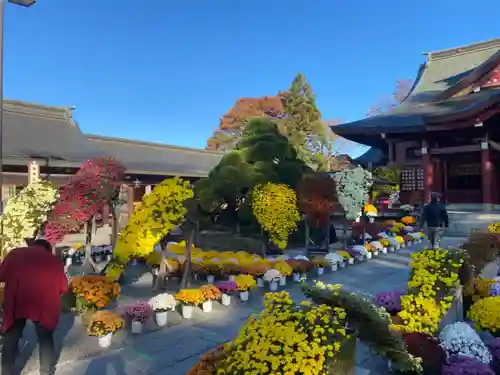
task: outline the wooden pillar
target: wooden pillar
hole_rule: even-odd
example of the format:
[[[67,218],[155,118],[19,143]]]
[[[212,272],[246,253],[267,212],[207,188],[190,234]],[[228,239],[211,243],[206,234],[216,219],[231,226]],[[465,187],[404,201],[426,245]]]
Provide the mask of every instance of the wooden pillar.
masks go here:
[[[152,189],[152,185],[147,185],[145,188],[145,195],[147,195],[151,193]]]
[[[430,195],[432,191],[433,181],[433,169],[430,152],[427,141],[422,139],[421,156],[422,154],[422,165],[424,178],[423,195],[424,204],[428,202]]]
[[[481,163],[482,185],[482,202],[485,209],[491,209],[493,201],[492,198],[492,172],[493,166],[490,159],[490,154],[487,140],[484,140],[481,144]]]
[[[392,164],[395,162],[394,147],[394,142],[392,141],[387,141],[388,149],[388,164]]]
[[[134,212],[134,186],[132,185],[127,185],[127,200],[128,218],[129,221]]]

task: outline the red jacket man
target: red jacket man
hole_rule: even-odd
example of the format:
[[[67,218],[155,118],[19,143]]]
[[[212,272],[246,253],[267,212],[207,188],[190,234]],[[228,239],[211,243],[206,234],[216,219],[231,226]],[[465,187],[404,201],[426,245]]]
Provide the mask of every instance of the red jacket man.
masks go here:
[[[30,246],[12,250],[0,265],[0,282],[5,282],[5,287],[3,307],[3,318],[4,342],[2,356],[2,375],[15,375],[15,361],[18,353],[18,345],[27,320],[31,320],[35,326],[39,343],[40,371],[41,375],[54,375],[56,358],[54,350],[53,333],[58,324],[61,313],[61,295],[68,291],[68,283],[61,260],[52,254],[52,246],[45,240],[37,240]]]

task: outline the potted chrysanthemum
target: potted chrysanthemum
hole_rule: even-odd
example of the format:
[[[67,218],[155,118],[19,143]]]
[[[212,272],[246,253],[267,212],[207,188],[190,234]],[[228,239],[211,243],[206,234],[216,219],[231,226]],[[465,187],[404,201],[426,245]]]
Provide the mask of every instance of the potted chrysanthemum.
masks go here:
[[[95,312],[90,319],[90,323],[87,328],[87,331],[90,336],[96,336],[98,339],[98,345],[102,348],[106,348],[110,346],[113,334],[124,326],[124,322],[122,318],[117,314],[113,312],[105,310]]]
[[[155,319],[158,326],[162,327],[166,325],[168,320],[168,311],[174,309],[177,303],[173,295],[167,293],[163,293],[155,296],[151,298],[148,302],[152,309],[155,315]]]
[[[200,287],[200,290],[203,295],[204,300],[201,305],[202,309],[203,312],[207,313],[212,311],[212,305],[214,300],[217,300],[221,298],[221,292],[216,286],[212,284],[207,284],[209,285],[204,285]]]
[[[279,271],[275,269],[270,269],[265,273],[263,277],[264,281],[268,282],[270,291],[277,291],[278,287],[278,282],[279,284],[282,275],[281,275],[280,271]]]
[[[145,321],[153,315],[153,310],[151,306],[146,302],[140,301],[133,304],[126,306],[125,310],[127,314],[131,320],[131,330],[132,334],[139,334],[142,332]]]
[[[327,253],[329,254],[325,255],[325,259],[328,261],[331,268],[331,271],[337,271],[338,269],[339,264],[344,262],[344,258],[342,255],[335,253]]]
[[[198,306],[204,302],[204,296],[200,289],[182,289],[176,294],[175,298],[178,302],[182,303],[182,314],[183,318],[191,320],[194,306]]]
[[[221,304],[225,306],[229,306],[231,302],[231,294],[235,292],[237,290],[237,286],[235,282],[233,281],[224,281],[216,284],[216,287],[220,290],[222,294],[221,299]]]
[[[312,261],[317,271],[317,275],[320,276],[324,274],[324,270],[330,263],[325,257],[317,256],[312,259]]]
[[[240,293],[240,297],[241,301],[248,301],[249,297],[249,290],[250,290],[256,287],[256,282],[254,278],[250,275],[240,275],[236,276],[235,281],[237,288]]]

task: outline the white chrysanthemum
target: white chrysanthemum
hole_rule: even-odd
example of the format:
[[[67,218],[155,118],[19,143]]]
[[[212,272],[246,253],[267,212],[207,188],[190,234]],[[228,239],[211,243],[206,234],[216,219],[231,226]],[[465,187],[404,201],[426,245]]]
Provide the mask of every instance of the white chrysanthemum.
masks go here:
[[[177,302],[176,301],[173,295],[172,295],[168,293],[161,293],[163,294],[158,294],[158,295],[151,298],[148,302],[148,303],[152,308],[155,312],[163,312],[169,310],[173,310],[175,307]]]
[[[263,279],[268,282],[272,282],[275,281],[281,277],[281,272],[275,269],[270,269],[263,275]]]
[[[388,234],[384,232],[381,232],[377,234],[377,238],[378,237],[382,239],[388,239],[389,237],[389,235]]]
[[[325,255],[325,260],[326,260],[331,264],[338,264],[344,261],[343,257],[340,255],[336,253],[327,253],[329,254]]]
[[[492,357],[488,349],[482,341],[476,331],[466,323],[462,322],[457,322],[446,326],[445,326],[439,335],[439,339],[443,348],[449,356],[456,355],[468,356],[474,358],[480,362],[486,364],[490,364]]]
[[[360,245],[355,245],[354,247],[353,245],[353,250],[360,253],[362,255],[366,255],[368,252],[366,248],[364,246]]]
[[[306,256],[302,255],[298,255],[293,258],[296,260],[304,260],[308,261],[310,259]]]
[[[354,168],[347,168],[339,172],[335,173],[336,188],[338,196],[339,202],[344,209],[347,220],[354,220],[358,217],[364,203],[368,201],[370,188],[373,183],[371,173],[360,167]]]
[[[407,233],[409,233],[414,231],[414,228],[411,226],[406,226],[402,229]]]
[[[58,198],[58,192],[54,185],[47,181],[36,181],[27,186],[16,195],[8,200],[1,219],[3,220],[3,247],[4,253],[17,247],[25,246],[25,238],[32,238],[37,230],[47,219],[48,214],[55,204]]]
[[[370,244],[375,247],[375,249],[379,251],[383,250],[383,245],[378,241],[372,241]]]

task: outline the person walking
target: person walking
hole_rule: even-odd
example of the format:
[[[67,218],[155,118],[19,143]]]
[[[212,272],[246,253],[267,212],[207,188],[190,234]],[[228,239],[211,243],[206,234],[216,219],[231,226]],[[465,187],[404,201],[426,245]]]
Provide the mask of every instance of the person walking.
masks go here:
[[[54,375],[56,364],[53,333],[59,322],[62,306],[61,296],[68,291],[68,282],[64,270],[64,265],[52,252],[52,246],[46,240],[38,239],[28,246],[11,250],[0,265],[0,282],[5,283],[5,289],[3,305],[3,323],[4,339],[1,363],[2,375],[15,375],[15,363],[18,352],[18,346],[27,320],[31,320],[34,324],[39,344],[40,375]]]
[[[449,221],[445,205],[440,202],[439,194],[432,192],[430,202],[424,206],[420,220],[420,229],[421,231],[425,224],[427,225],[426,233],[430,243],[431,248],[435,249],[439,248],[440,238],[443,232],[443,227],[448,229]]]

